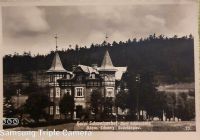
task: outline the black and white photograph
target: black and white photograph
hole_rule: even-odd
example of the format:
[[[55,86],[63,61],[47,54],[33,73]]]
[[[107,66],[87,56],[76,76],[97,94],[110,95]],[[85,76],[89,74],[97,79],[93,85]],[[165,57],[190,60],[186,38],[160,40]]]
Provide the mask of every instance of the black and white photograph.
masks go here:
[[[4,130],[34,131],[43,130],[55,130],[60,131],[64,130],[77,131],[94,131],[159,132],[181,132],[196,131],[196,109],[195,102],[196,98],[195,77],[195,41],[198,4],[196,0],[183,3],[171,0],[171,3],[124,4],[124,5],[117,4],[81,5],[40,5],[2,6],[2,20],[3,79],[3,114],[4,122],[3,126]],[[11,120],[13,124],[9,123]]]

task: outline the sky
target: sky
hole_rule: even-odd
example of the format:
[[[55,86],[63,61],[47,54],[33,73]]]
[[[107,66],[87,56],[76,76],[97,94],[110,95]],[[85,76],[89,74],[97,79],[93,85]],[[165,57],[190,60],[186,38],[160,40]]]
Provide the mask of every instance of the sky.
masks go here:
[[[2,19],[3,41],[3,50],[5,54],[12,54],[15,52],[22,53],[25,51],[29,51],[33,54],[46,54],[55,49],[55,36],[57,33],[58,39],[58,43],[59,49],[68,49],[71,44],[73,49],[76,43],[80,46],[88,46],[92,43],[102,43],[105,39],[105,35],[108,34],[108,42],[112,43],[114,40],[118,42],[121,41],[125,41],[129,39],[145,37],[155,33],[158,35],[162,34],[169,37],[175,35],[182,36],[191,34],[195,34],[195,25],[197,9],[194,2],[193,4],[160,4],[126,5],[78,5],[70,6],[72,5],[60,6],[7,6],[2,8]]]

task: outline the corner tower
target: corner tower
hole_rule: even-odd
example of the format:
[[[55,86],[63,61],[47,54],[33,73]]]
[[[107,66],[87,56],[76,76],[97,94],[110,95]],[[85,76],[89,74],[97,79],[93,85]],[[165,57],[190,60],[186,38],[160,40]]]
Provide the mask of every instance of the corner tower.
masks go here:
[[[49,84],[49,96],[51,103],[50,108],[49,106],[48,112],[50,116],[50,118],[55,119],[59,119],[60,117],[59,105],[61,94],[61,92],[58,81],[57,80],[64,77],[68,72],[69,71],[65,70],[60,59],[59,54],[57,50],[57,35],[56,38],[56,49],[55,54],[53,59],[52,64],[50,68],[47,72],[49,80],[48,82]]]
[[[98,70],[100,75],[103,80],[102,83],[103,88],[104,86],[104,97],[115,97],[115,74],[117,70],[113,65],[111,58],[109,54],[108,50],[106,50],[101,66]]]

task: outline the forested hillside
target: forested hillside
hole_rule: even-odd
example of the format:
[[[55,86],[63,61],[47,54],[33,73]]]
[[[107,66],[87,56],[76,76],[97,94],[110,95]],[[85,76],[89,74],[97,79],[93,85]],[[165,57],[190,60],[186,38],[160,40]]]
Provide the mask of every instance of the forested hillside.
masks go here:
[[[88,65],[97,64],[100,66],[105,50],[108,49],[112,60],[115,66],[128,66],[128,72],[133,73],[151,72],[159,81],[164,82],[170,83],[181,82],[194,82],[194,43],[192,35],[181,37],[174,36],[173,38],[169,38],[162,35],[156,36],[155,34],[148,37],[149,38],[133,39],[129,39],[125,42],[113,42],[112,44],[104,42],[101,44],[92,44],[88,47],[84,46],[84,47],[76,45],[75,49],[60,49],[59,52],[62,62],[64,66],[67,70],[72,70],[72,65],[81,64]],[[4,74],[23,73],[30,71],[35,71],[48,70],[50,66],[55,52],[51,52],[46,55],[33,55],[30,53],[25,52],[22,56],[17,53],[10,55],[4,56],[3,61],[3,68]]]

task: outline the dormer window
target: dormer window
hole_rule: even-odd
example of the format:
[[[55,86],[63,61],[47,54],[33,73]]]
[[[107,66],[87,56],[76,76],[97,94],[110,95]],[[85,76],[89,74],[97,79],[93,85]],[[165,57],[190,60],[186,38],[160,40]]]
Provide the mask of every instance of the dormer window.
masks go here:
[[[66,77],[66,79],[70,79],[70,74],[67,74]]]
[[[95,79],[95,74],[93,72],[91,75],[92,80],[93,79]]]

